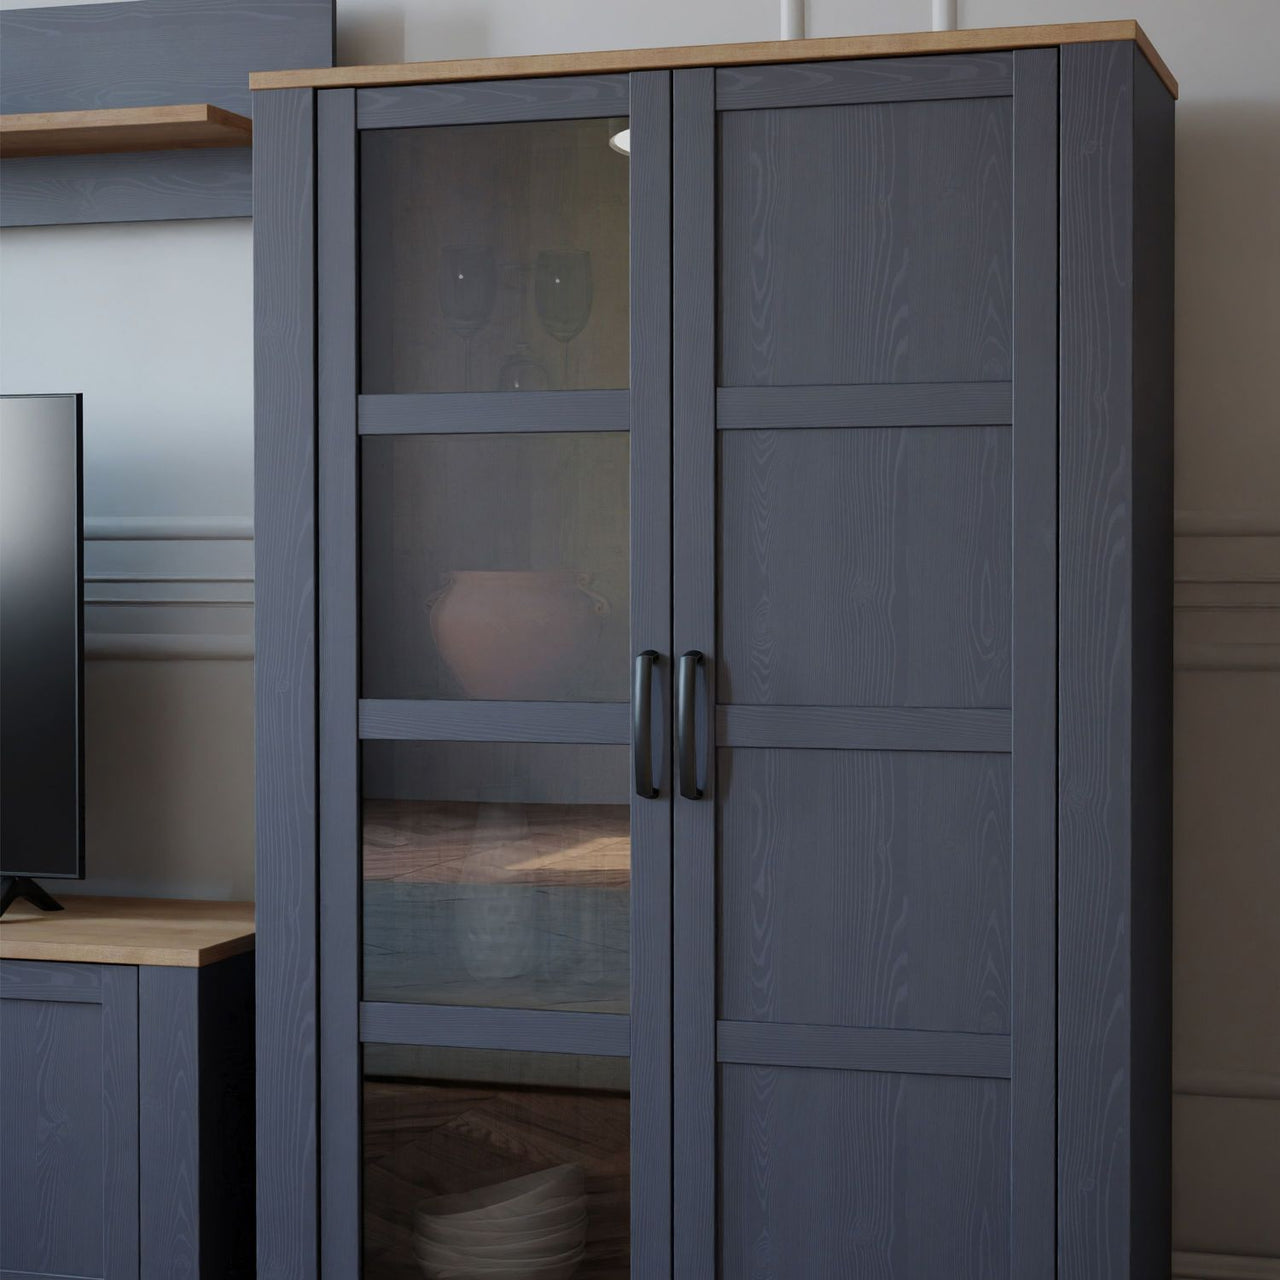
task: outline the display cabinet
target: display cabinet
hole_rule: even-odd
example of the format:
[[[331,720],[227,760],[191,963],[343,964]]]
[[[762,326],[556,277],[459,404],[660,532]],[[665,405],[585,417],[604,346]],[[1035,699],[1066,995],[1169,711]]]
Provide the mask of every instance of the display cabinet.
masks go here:
[[[264,1277],[742,1278],[1138,1276],[1167,1266],[1167,968],[1172,81],[1133,24],[918,37],[903,48],[843,42],[264,75],[255,102],[258,499],[259,1274]]]

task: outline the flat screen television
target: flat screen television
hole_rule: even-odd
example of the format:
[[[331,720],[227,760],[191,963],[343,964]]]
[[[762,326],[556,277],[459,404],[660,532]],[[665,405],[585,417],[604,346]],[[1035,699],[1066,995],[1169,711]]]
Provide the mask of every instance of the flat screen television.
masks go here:
[[[83,766],[83,612],[81,396],[77,395],[0,396],[0,876],[3,880],[0,914],[19,897],[50,911],[59,906],[35,881],[84,877]]]

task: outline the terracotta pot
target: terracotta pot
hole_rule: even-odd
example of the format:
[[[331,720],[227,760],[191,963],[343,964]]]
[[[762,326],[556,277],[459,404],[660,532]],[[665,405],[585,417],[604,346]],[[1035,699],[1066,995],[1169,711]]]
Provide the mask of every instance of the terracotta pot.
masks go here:
[[[496,700],[551,700],[565,697],[567,682],[588,658],[598,639],[609,607],[605,599],[587,589],[591,575],[570,571],[456,571],[430,606],[431,629],[439,652],[469,697]]]

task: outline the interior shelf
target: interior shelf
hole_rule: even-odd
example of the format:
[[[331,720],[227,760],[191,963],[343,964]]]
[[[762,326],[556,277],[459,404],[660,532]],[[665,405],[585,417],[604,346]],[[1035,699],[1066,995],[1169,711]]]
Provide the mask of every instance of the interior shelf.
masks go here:
[[[252,143],[252,124],[249,118],[207,103],[0,115],[0,154],[3,158],[200,148],[247,147]]]

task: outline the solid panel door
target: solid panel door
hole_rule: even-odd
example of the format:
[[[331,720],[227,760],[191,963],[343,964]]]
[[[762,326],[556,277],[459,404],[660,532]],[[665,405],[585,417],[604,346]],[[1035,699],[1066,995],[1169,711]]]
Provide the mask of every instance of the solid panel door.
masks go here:
[[[677,72],[674,87],[674,651],[680,659],[675,816],[675,1276],[794,1280],[1048,1277],[1054,1273],[1054,810],[1056,470],[1056,51]]]
[[[484,1266],[554,1264],[600,1280],[666,1274],[669,1256],[670,796],[662,745],[670,680],[669,74],[322,92],[318,98],[320,698],[321,1274],[384,1280]],[[501,1199],[502,1229],[451,1216]]]
[[[0,1196],[0,1274],[31,1280],[44,1276],[134,1280],[139,1276],[138,1131],[138,969],[128,966],[9,961],[0,964]]]

